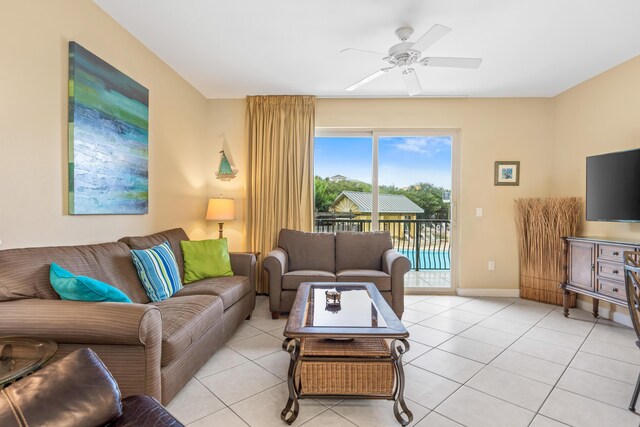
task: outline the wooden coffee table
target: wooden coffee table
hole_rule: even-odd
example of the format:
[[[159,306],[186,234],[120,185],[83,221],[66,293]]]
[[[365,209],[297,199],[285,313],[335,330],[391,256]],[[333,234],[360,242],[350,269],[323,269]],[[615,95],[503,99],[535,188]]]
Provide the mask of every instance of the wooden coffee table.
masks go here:
[[[280,419],[290,424],[296,419],[299,412],[299,399],[312,397],[333,398],[366,398],[394,400],[393,412],[398,422],[404,426],[410,423],[414,417],[404,402],[404,374],[401,356],[409,350],[408,332],[384,299],[373,283],[307,282],[300,285],[284,331],[283,350],[290,354],[288,377],[289,397]],[[325,292],[334,289],[340,292],[340,306],[328,303]],[[391,339],[391,345],[386,344]]]

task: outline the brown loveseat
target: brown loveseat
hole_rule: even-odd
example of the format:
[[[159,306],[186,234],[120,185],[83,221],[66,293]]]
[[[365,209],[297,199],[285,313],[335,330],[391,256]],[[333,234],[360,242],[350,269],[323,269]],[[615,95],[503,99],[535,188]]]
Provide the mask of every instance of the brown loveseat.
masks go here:
[[[269,274],[269,287],[270,309],[273,317],[277,318],[280,312],[288,312],[291,308],[299,285],[303,282],[373,282],[396,314],[400,319],[404,310],[404,276],[410,269],[410,260],[394,249],[389,232],[349,232],[325,233],[311,233],[284,229],[279,232],[278,248],[268,253],[262,265]]]
[[[171,298],[160,302],[150,302],[140,282],[130,256],[130,249],[145,249],[168,240],[175,254],[182,278],[184,273],[180,241],[189,239],[181,228],[142,237],[126,237],[117,242],[90,245],[0,250],[0,335],[48,336],[58,342],[58,349],[54,361],[81,347],[88,347],[95,351],[116,379],[124,396],[136,394],[148,394],[167,404],[235,330],[240,323],[250,315],[255,305],[255,255],[242,253],[230,254],[234,276],[201,280],[187,285]],[[49,269],[52,261],[75,274],[89,276],[113,285],[128,295],[134,304],[101,302],[97,303],[60,300],[49,282]]]

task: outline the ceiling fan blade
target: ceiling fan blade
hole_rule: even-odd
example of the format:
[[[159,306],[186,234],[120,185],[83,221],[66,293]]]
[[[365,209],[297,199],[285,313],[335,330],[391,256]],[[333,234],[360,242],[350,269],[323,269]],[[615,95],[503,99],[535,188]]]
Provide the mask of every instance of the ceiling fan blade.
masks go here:
[[[346,91],[353,91],[364,85],[381,76],[385,74],[389,71],[395,67],[387,67],[389,68],[384,68],[379,70],[372,74],[360,80],[347,88],[346,87]]]
[[[436,24],[429,30],[418,39],[410,48],[419,52],[423,52],[434,44],[451,31],[451,28],[438,24]]]
[[[482,58],[468,58],[446,57],[427,57],[420,60],[421,64],[426,66],[443,67],[466,68],[475,69],[479,67],[482,62]]]
[[[422,90],[417,74],[413,68],[405,68],[402,72],[403,79],[405,83],[408,92],[410,96],[414,96],[420,94]]]
[[[380,52],[367,50],[356,48],[345,48],[338,52],[340,53],[344,53],[350,51],[362,52],[367,53],[373,54],[381,56],[386,56],[387,54],[383,52]]]

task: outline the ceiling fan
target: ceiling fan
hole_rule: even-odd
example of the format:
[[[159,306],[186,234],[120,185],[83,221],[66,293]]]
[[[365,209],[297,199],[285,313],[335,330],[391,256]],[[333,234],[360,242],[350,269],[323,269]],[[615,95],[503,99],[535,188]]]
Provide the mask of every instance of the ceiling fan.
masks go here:
[[[414,96],[420,94],[422,90],[419,79],[413,65],[417,64],[425,66],[440,67],[469,68],[474,69],[479,67],[482,62],[482,58],[435,57],[422,57],[422,53],[451,31],[451,28],[442,25],[436,24],[415,42],[407,41],[413,33],[413,28],[407,26],[396,29],[395,34],[402,41],[394,45],[385,53],[352,48],[343,49],[340,53],[348,51],[357,51],[380,54],[389,65],[362,79],[347,88],[346,91],[353,91],[396,68],[400,69],[409,95]]]

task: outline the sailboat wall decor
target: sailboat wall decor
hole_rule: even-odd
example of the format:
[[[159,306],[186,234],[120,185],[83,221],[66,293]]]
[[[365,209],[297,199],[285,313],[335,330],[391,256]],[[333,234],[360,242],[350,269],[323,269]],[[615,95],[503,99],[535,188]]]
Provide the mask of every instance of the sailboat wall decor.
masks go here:
[[[224,181],[228,181],[236,177],[237,174],[237,170],[233,170],[223,150],[219,152],[222,153],[221,163],[220,161],[219,171],[216,174],[216,178]]]

